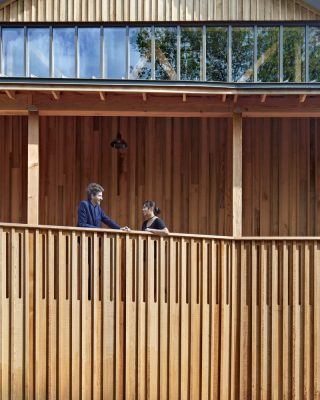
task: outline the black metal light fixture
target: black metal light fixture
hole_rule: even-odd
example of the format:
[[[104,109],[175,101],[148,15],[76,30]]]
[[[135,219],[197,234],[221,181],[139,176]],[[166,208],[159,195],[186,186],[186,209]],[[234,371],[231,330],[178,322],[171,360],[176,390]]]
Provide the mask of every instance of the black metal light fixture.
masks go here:
[[[127,144],[122,138],[120,132],[118,132],[117,135],[116,139],[114,140],[110,143],[111,147],[112,147],[118,150],[125,149],[129,146]]]

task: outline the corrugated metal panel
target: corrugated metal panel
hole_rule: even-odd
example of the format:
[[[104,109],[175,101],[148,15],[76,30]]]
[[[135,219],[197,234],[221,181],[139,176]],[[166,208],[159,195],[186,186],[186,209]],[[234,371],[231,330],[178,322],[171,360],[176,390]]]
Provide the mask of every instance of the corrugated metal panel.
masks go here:
[[[13,21],[38,22],[45,21],[56,22],[79,21],[115,21],[119,22],[124,21],[128,22],[141,21],[196,21],[219,20],[313,20],[320,19],[320,14],[303,2],[291,0],[163,0],[12,0],[4,3],[0,8],[0,21]]]

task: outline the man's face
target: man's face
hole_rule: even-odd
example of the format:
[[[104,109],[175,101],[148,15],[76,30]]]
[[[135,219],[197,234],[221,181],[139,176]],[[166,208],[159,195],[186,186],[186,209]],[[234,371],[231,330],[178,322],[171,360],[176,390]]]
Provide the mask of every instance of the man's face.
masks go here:
[[[95,195],[91,195],[91,202],[95,205],[100,205],[100,204],[103,199],[103,197],[102,192],[99,192]]]

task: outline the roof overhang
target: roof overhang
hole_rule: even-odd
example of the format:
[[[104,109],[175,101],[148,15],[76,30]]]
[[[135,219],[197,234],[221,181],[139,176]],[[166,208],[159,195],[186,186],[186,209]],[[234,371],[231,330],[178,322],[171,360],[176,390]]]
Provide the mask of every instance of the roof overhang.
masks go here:
[[[172,82],[168,83],[144,81],[124,81],[76,80],[12,79],[4,78],[0,80],[0,115],[26,115],[30,112],[37,112],[41,115],[103,115],[154,116],[164,117],[172,116],[199,117],[203,116],[214,117],[231,117],[233,113],[241,113],[246,117],[320,117],[320,83],[305,84],[279,83],[275,84],[261,83],[198,83]]]

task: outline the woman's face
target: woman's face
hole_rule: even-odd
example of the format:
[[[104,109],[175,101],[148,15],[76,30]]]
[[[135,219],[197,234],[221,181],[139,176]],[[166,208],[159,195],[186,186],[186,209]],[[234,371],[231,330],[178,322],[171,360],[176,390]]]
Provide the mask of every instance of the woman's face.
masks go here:
[[[143,205],[142,212],[145,219],[147,219],[151,218],[154,214],[153,213],[153,208],[150,208],[145,205]]]

